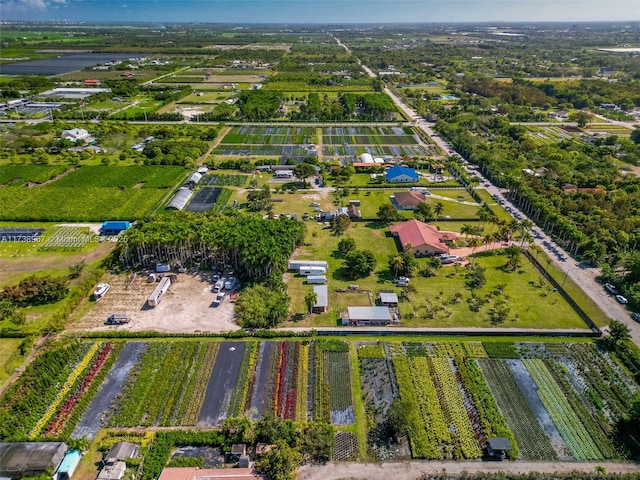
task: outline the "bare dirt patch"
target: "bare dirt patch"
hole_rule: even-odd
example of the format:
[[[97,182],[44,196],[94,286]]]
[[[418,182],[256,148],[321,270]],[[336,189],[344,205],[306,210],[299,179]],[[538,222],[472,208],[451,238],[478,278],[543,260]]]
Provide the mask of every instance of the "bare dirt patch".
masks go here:
[[[147,282],[145,273],[140,273],[131,281],[130,276],[125,274],[106,274],[101,281],[111,284],[110,289],[103,299],[94,303],[92,298],[86,299],[94,305],[71,329],[102,331],[120,330],[137,331],[155,331],[175,333],[222,332],[240,329],[234,320],[235,316],[234,306],[227,297],[219,307],[213,307],[213,301],[217,295],[212,290],[214,283],[209,272],[193,272],[177,274],[177,280],[163,296],[158,306],[150,309],[146,304],[146,300],[153,291],[157,284]],[[127,325],[109,326],[103,324],[112,313],[124,313],[130,316],[131,320]]]

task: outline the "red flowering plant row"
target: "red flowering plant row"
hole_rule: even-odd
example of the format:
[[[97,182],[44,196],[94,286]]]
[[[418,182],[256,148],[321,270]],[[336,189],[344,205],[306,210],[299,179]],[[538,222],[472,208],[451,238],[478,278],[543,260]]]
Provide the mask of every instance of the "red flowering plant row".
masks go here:
[[[76,405],[89,388],[92,382],[104,366],[113,349],[113,344],[109,342],[104,344],[101,350],[95,356],[91,364],[84,377],[80,382],[74,392],[69,395],[60,408],[53,419],[46,426],[44,433],[45,437],[56,437],[60,434],[71,415]]]

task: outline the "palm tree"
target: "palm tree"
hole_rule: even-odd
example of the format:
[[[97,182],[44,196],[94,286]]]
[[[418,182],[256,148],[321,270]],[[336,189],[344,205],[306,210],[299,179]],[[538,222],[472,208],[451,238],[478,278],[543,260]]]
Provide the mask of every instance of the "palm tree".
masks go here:
[[[436,223],[437,223],[439,216],[443,213],[445,208],[443,203],[442,202],[438,202],[434,205],[433,210],[433,211],[436,216]]]
[[[472,237],[467,240],[467,246],[473,249],[471,255],[473,256],[477,247],[481,246],[482,241],[480,238],[476,237]],[[473,261],[472,259],[472,263],[473,265]]]
[[[460,232],[467,237],[473,233],[473,227],[471,224],[465,223],[461,228]]]
[[[409,254],[412,255],[414,254],[415,250],[413,245],[409,242],[404,245],[404,251]]]
[[[403,269],[405,265],[404,260],[400,255],[396,255],[398,256],[393,257],[390,262],[390,267],[394,270],[395,274],[395,278],[399,277],[398,276],[398,272]]]
[[[312,313],[313,306],[315,305],[318,300],[318,296],[316,292],[314,291],[310,291],[305,295],[304,300],[308,310],[309,314]]]

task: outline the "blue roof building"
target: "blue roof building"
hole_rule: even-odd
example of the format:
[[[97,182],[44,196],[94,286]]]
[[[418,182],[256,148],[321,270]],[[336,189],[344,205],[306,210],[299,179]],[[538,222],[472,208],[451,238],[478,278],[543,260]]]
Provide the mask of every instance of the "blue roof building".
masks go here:
[[[130,221],[105,221],[102,225],[101,233],[104,235],[118,235],[121,231],[128,230],[131,226]]]
[[[60,465],[57,472],[56,477],[57,480],[69,480],[73,474],[75,470],[81,459],[81,452],[78,450],[69,450]]]
[[[415,169],[401,166],[402,165],[396,165],[386,170],[385,174],[385,178],[387,182],[394,183],[414,183],[419,181],[419,177]]]

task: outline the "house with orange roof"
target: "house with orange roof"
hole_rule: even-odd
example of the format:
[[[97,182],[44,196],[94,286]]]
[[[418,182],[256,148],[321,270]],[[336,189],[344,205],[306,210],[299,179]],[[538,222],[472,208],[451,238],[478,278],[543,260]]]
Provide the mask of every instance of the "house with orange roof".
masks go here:
[[[402,210],[413,210],[417,208],[421,203],[425,203],[427,197],[422,193],[418,191],[404,191],[402,192],[395,192],[391,198],[392,202],[397,209]]]
[[[448,241],[454,241],[458,239],[459,234],[455,232],[440,231],[436,228],[432,226],[414,219],[395,225],[393,225],[389,228],[392,235],[398,237],[404,251],[407,244],[410,244],[416,256],[423,256],[441,254],[445,254],[449,252]]]

